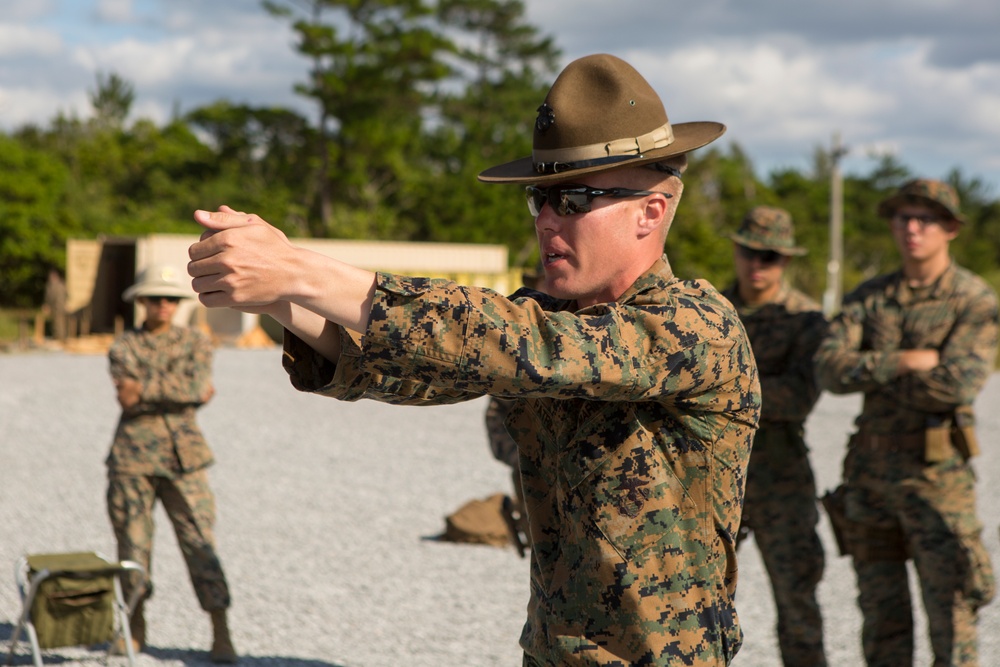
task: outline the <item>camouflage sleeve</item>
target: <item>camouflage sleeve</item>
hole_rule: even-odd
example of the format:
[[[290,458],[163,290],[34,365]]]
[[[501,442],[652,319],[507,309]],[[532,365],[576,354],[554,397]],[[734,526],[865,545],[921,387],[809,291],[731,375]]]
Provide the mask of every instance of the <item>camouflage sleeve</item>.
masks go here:
[[[772,375],[761,372],[761,393],[765,398],[762,406],[761,421],[803,422],[808,416],[820,396],[820,389],[816,379],[813,358],[828,329],[827,320],[820,311],[809,311],[796,314],[801,327],[796,333],[795,339],[786,364],[781,373]]]
[[[895,377],[899,358],[898,350],[861,350],[866,306],[863,299],[849,295],[845,300],[841,311],[832,322],[815,355],[815,367],[819,386],[836,394],[872,391],[888,383]]]
[[[149,378],[143,389],[142,402],[157,405],[201,405],[211,382],[212,347],[208,339],[202,333],[189,329],[175,342],[167,347],[157,350],[158,358],[151,360]]]
[[[965,296],[954,324],[940,350],[940,364],[930,371],[910,374],[898,379],[898,395],[902,405],[927,412],[947,412],[960,405],[971,405],[994,369],[998,342],[998,304],[996,294],[984,285],[982,289]]]
[[[518,465],[518,458],[517,445],[506,429],[506,419],[514,403],[513,401],[494,397],[490,397],[484,419],[489,445],[494,458],[516,469]]]
[[[429,403],[446,404],[459,402],[476,398],[477,394],[455,391],[411,379],[394,377],[390,375],[366,373],[362,367],[361,337],[358,333],[340,327],[342,353],[336,365],[320,355],[289,331],[285,330],[283,345],[283,365],[294,387],[301,391],[314,392],[347,401],[352,401],[366,398],[394,404],[413,405]]]
[[[491,394],[502,398],[535,397],[596,398],[609,401],[658,400],[685,402],[692,409],[719,411],[743,409],[728,392],[715,390],[731,382],[743,361],[732,350],[745,339],[738,319],[730,308],[696,294],[697,303],[659,303],[647,308],[604,303],[575,313],[546,311],[530,297],[511,301],[490,290],[461,286],[450,282],[379,274],[368,329],[359,345],[345,345],[331,383],[319,392],[345,400],[368,398],[398,402],[444,402]]]
[[[141,381],[141,373],[138,360],[125,337],[120,337],[113,342],[108,353],[109,361],[109,370],[112,380],[116,381],[124,378],[128,378]]]

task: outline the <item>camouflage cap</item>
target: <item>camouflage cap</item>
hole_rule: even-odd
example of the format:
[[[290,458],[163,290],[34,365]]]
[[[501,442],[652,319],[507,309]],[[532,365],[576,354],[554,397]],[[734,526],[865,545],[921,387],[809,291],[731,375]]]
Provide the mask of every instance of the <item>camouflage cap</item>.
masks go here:
[[[890,218],[900,206],[911,204],[927,206],[950,219],[963,223],[965,222],[959,211],[960,206],[958,195],[954,188],[945,182],[929,179],[914,179],[904,184],[892,195],[883,200],[878,206],[878,213],[881,217]]]
[[[807,254],[806,248],[795,246],[794,231],[791,215],[783,209],[767,206],[758,206],[751,209],[744,217],[738,231],[729,237],[739,245],[758,250],[772,250],[786,256],[798,256]]]

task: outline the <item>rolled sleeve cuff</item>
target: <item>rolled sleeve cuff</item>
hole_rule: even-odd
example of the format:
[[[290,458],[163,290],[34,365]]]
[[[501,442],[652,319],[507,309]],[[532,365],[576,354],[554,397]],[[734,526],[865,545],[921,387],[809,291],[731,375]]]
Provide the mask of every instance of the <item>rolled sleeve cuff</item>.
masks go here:
[[[894,380],[897,374],[900,359],[900,355],[898,351],[892,351],[874,356],[872,372],[873,377],[878,384],[883,385],[887,384]]]
[[[359,357],[360,353],[357,343],[342,326],[341,329],[341,361],[335,364],[317,352],[294,334],[285,329],[283,339],[283,353],[282,364],[294,388],[304,392],[318,392],[328,388],[335,382],[338,367],[346,361],[345,357]]]
[[[403,277],[379,272],[376,281],[376,289],[369,317],[368,328],[361,343],[366,369],[392,375],[410,372],[428,360],[434,364],[461,366],[465,356],[470,314],[468,296],[459,285],[447,280]]]

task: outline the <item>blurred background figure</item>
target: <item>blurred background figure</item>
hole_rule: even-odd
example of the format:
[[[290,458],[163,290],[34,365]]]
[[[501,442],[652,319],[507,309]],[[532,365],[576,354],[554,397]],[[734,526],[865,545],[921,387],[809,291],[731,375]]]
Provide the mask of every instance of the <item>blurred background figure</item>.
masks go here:
[[[109,350],[110,370],[122,412],[107,461],[109,479],[107,493],[108,512],[117,539],[119,559],[131,559],[143,565],[150,576],[149,582],[128,581],[126,598],[133,586],[146,585],[130,621],[135,650],[142,650],[146,643],[145,602],[152,594],[151,559],[154,528],[153,509],[159,499],[172,523],[201,607],[209,613],[214,631],[210,657],[216,663],[235,663],[237,659],[226,620],[231,597],[214,542],[215,503],[206,471],[214,458],[196,422],[195,413],[214,393],[211,377],[212,346],[207,337],[196,330],[175,326],[172,321],[181,299],[192,295],[181,281],[182,274],[171,266],[154,266],[141,273],[136,283],[124,292],[123,299],[139,303],[146,310],[143,325],[120,336]]]
[[[734,304],[747,332],[756,361],[761,383],[762,409],[748,467],[744,505],[737,546],[752,533],[769,576],[777,612],[777,633],[784,666],[822,667],[827,664],[824,651],[822,617],[816,594],[824,569],[824,551],[816,529],[819,518],[815,480],[804,439],[804,423],[820,395],[814,375],[812,358],[826,331],[827,323],[817,303],[787,283],[783,274],[792,257],[805,254],[805,249],[795,245],[793,222],[787,210],[760,205],[747,212],[738,231],[733,236],[736,282],[722,293]]]
[[[824,388],[838,394],[862,392],[865,398],[843,465],[842,497],[846,540],[857,577],[864,654],[869,667],[913,665],[913,613],[906,562],[912,558],[920,584],[935,665],[978,665],[977,621],[979,609],[993,598],[996,583],[976,511],[975,474],[968,460],[978,453],[972,404],[995,368],[999,319],[997,294],[983,279],[952,261],[949,248],[962,226],[958,195],[948,183],[918,178],[908,182],[879,204],[878,212],[887,222],[903,263],[899,270],[867,280],[849,294],[816,355],[818,376]]]

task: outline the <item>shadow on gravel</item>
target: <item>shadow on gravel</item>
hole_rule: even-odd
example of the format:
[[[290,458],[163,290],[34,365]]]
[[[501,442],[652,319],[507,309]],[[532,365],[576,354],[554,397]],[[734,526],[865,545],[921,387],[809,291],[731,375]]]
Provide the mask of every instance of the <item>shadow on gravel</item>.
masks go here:
[[[44,665],[86,665],[91,663],[103,665],[116,664],[126,665],[128,661],[121,657],[109,661],[106,651],[102,649],[87,650],[82,648],[67,649],[67,653],[72,650],[73,655],[60,655],[58,650],[45,650],[42,656]],[[348,667],[347,665],[319,660],[297,658],[284,656],[264,656],[240,655],[238,665],[245,667]],[[142,654],[158,661],[179,662],[185,665],[211,665],[207,651],[183,649],[162,648],[147,645]],[[0,630],[0,666],[6,665],[10,648],[10,640],[15,626],[8,622],[1,622]],[[22,633],[12,665],[33,665],[33,659],[27,639]]]
[[[254,667],[348,667],[346,665],[318,660],[297,658],[284,656],[257,656],[240,654],[238,665],[245,667],[249,666]],[[186,665],[211,665],[207,651],[198,651],[182,649],[159,648],[154,646],[147,646],[142,653],[158,660],[180,662]]]

